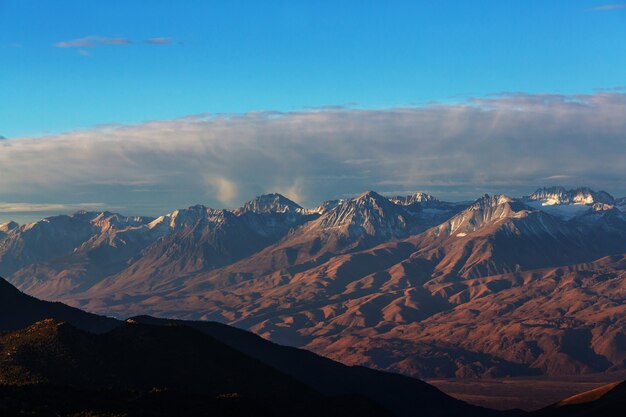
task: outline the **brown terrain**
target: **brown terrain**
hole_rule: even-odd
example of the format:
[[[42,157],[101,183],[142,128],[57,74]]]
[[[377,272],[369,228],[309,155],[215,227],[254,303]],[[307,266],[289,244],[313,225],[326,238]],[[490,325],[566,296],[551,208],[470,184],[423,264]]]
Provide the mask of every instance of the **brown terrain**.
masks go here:
[[[86,313],[60,304],[37,300],[20,292],[0,279],[0,300],[9,302],[0,324],[0,415],[69,416],[170,416],[174,415],[205,416],[341,416],[346,415],[410,417],[414,415],[480,417],[516,415],[473,406],[450,397],[427,383],[411,378],[361,367],[350,367],[299,349],[277,345],[248,332],[215,322],[188,322],[138,317],[123,322]],[[102,322],[109,326],[109,330],[102,330]]]

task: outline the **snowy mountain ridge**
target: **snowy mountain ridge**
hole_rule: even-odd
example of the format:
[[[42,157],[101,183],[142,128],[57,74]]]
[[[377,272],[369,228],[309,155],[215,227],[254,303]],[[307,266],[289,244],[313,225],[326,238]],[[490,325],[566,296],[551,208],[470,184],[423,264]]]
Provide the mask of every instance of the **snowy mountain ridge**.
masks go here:
[[[605,191],[594,191],[587,187],[582,187],[568,190],[561,186],[555,186],[553,187],[544,187],[537,190],[533,193],[523,198],[523,200],[530,201],[541,201],[543,205],[568,204],[592,204],[594,203],[615,204],[615,198]]]
[[[546,212],[554,216],[564,220],[568,220],[585,215],[591,211],[608,210],[616,206],[618,201],[611,195],[604,191],[595,191],[587,187],[581,187],[569,190],[560,186],[541,188],[528,196],[522,197],[521,201],[532,207]],[[625,206],[621,206],[622,211]]]

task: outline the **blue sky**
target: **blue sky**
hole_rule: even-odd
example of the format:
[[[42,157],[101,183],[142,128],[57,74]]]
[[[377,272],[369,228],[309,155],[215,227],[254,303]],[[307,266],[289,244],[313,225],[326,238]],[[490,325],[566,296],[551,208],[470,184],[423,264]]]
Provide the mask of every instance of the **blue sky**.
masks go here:
[[[589,186],[626,197],[626,4],[587,0],[407,1],[266,1],[0,0],[0,137],[0,206],[0,223],[11,218],[26,221],[79,209],[112,210],[128,214],[155,215],[198,203],[216,207],[234,207],[260,193],[280,192],[307,206],[372,189],[391,195],[425,190],[447,200],[469,200],[486,192],[522,195],[544,185]]]
[[[106,123],[130,123],[202,113],[238,113],[256,110],[294,110],[314,106],[343,105],[370,108],[419,105],[431,101],[449,101],[501,92],[521,92],[584,93],[626,84],[626,8],[593,10],[607,4],[601,1],[498,0],[494,1],[236,1],[134,1],[0,0],[0,92],[0,134],[9,137],[41,135]],[[53,45],[89,37],[129,40],[125,45],[94,41],[97,46],[60,48]],[[172,42],[157,45],[143,42],[155,38],[166,38]]]

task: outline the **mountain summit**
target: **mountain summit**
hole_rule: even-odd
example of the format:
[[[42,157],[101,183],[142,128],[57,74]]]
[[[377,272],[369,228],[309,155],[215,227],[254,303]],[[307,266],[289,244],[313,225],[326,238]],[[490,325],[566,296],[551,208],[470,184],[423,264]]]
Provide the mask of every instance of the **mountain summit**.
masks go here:
[[[418,192],[413,194],[405,196],[398,196],[389,199],[394,203],[403,205],[408,206],[415,204],[426,205],[430,205],[434,203],[439,203],[440,201],[433,196],[429,194],[421,192]]]
[[[273,193],[271,194],[261,195],[247,202],[240,208],[234,210],[235,213],[239,214],[251,212],[259,214],[262,213],[283,213],[290,212],[294,213],[303,209],[301,206],[282,195],[277,193]]]
[[[560,186],[541,188],[523,199],[530,201],[541,201],[544,205],[563,204],[591,204],[595,203],[614,204],[616,199],[605,191],[594,191],[587,187],[583,187],[568,190]]]
[[[569,220],[587,213],[593,210],[604,210],[612,208],[618,203],[615,198],[605,191],[599,191],[597,192],[586,187],[582,187],[568,190],[563,187],[557,186],[555,187],[541,188],[528,196],[521,198],[525,203],[533,207],[565,220]]]
[[[411,231],[412,221],[409,215],[388,199],[373,191],[368,191],[352,199],[343,201],[334,208],[318,219],[318,226],[322,229],[341,230],[351,238],[360,238],[365,235],[375,238],[387,238],[407,236]]]

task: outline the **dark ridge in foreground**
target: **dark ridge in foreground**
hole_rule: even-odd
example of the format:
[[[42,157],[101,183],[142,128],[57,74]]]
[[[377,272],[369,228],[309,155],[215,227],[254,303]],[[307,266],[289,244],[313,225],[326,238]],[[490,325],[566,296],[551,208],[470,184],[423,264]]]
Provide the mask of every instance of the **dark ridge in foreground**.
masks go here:
[[[7,417],[30,415],[31,416],[78,416],[102,417],[121,416],[146,416],[159,417],[182,416],[218,416],[241,417],[257,416],[262,417],[276,415],[272,410],[251,400],[235,394],[209,398],[203,395],[184,393],[167,390],[136,391],[90,390],[72,387],[47,385],[34,385],[30,386],[0,386],[0,415]],[[364,415],[375,416],[374,411],[360,410]]]
[[[46,302],[24,294],[0,277],[0,331],[9,331],[21,329],[34,323],[49,318],[53,318],[70,323],[76,327],[89,332],[100,333],[110,331],[121,324],[118,320],[85,312],[79,309],[73,308],[59,302]]]
[[[127,323],[110,332],[98,335],[87,333],[65,323],[50,319],[35,324],[21,331],[1,334],[0,339],[0,383],[9,400],[1,406],[8,412],[36,412],[40,415],[70,415],[78,403],[81,414],[88,411],[104,415],[108,412],[122,412],[126,415],[181,415],[175,409],[179,406],[190,415],[343,416],[347,410],[357,415],[384,416],[391,415],[365,398],[331,398],[320,394],[300,382],[193,329],[181,326],[154,326],[135,323]],[[33,403],[27,400],[29,392],[38,393]]]
[[[404,376],[357,367],[349,367],[306,351],[277,345],[250,333],[221,324],[161,320],[143,316],[123,322],[107,319],[56,303],[45,302],[29,297],[2,281],[0,287],[0,301],[11,301],[1,305],[3,319],[0,336],[0,415],[117,415],[314,416],[442,416],[495,416],[501,413],[467,404],[452,398],[424,382]],[[67,322],[58,320],[62,317],[82,325],[84,331]],[[34,323],[28,322],[48,313],[51,318]],[[113,328],[105,332],[97,325],[103,321]],[[17,331],[7,331],[25,324],[29,326]]]
[[[278,345],[249,332],[216,322],[187,321],[160,319],[147,316],[140,316],[130,319],[137,322],[155,325],[179,325],[193,328],[302,382],[325,395],[332,396],[361,396],[369,398],[399,416],[416,416],[416,410],[428,416],[469,416],[516,415],[518,412],[500,413],[480,407],[471,406],[448,396],[436,388],[420,380],[393,373],[379,371],[359,366],[347,366],[302,349]]]

